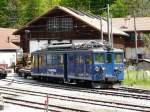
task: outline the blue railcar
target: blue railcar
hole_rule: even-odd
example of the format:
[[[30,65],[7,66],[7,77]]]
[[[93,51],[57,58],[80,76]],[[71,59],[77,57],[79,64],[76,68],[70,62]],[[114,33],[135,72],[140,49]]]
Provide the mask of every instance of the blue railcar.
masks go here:
[[[94,86],[108,85],[112,85],[121,81],[124,79],[124,65],[123,61],[124,57],[124,51],[120,49],[109,49],[101,47],[97,47],[99,48],[79,49],[47,49],[39,51],[32,53],[33,57],[33,60],[31,72],[31,76],[34,77],[50,78],[50,77],[62,79],[65,82],[69,82],[73,81],[78,82],[82,81],[83,82],[89,82]]]

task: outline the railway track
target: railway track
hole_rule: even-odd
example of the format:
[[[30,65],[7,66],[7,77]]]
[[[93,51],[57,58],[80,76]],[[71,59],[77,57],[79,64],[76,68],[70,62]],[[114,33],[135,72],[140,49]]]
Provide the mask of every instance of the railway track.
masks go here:
[[[52,94],[43,92],[38,92],[26,90],[12,88],[10,87],[0,87],[0,92],[6,93],[9,92],[14,93],[14,94],[19,96],[20,94],[25,95],[25,94],[28,95],[41,97],[45,97],[46,93],[47,94],[53,99],[57,99],[65,101],[70,101],[80,103],[89,104],[99,106],[104,106],[116,108],[125,109],[133,110],[138,111],[149,112],[150,108],[149,106],[143,106],[134,104],[130,104],[122,102],[123,103],[119,102],[110,101],[102,100],[96,100],[88,98],[84,98],[78,97],[68,96]],[[5,97],[6,101],[6,103],[8,98],[8,103],[11,103],[10,100],[12,101],[13,100],[17,100],[17,101],[19,100],[19,102],[25,102],[23,103],[27,102],[28,104],[28,102],[32,104],[35,103],[37,105],[43,105],[40,103],[37,104],[37,102],[26,101],[18,99],[19,98],[15,99],[14,97],[12,98]],[[86,112],[85,110],[81,110],[77,109],[76,110],[72,110],[73,111],[82,111],[80,112],[84,111]],[[42,110],[41,106],[36,106],[39,108],[40,107]],[[54,105],[48,105],[51,107]],[[69,109],[65,107],[65,111],[67,109]],[[33,105],[29,105],[29,107],[31,106]],[[69,110],[70,112],[71,110],[72,108]],[[20,104],[23,105],[22,103]],[[51,111],[53,111],[52,109]]]
[[[124,87],[115,88],[110,90],[94,89],[79,87],[75,86],[71,86],[71,87],[67,85],[54,84],[37,82],[23,81],[15,80],[12,82],[22,84],[26,84],[35,86],[46,87],[60,89],[72,91],[76,91],[88,93],[101,94],[105,95],[118,96],[123,97],[134,98],[139,99],[150,100],[150,92],[149,90],[135,89]],[[5,79],[3,81],[11,82],[13,80]],[[140,91],[144,91],[143,93]]]
[[[115,88],[116,90],[123,91],[127,91],[131,93],[135,93],[144,94],[150,94],[150,90],[138,89],[139,88],[126,87],[118,87],[120,88]]]
[[[37,109],[44,110],[45,108],[44,109],[45,105],[44,102],[39,102],[23,99],[17,98],[21,95],[19,94],[26,95],[24,94],[29,95],[39,96],[44,98],[45,96],[46,95],[42,95],[35,93],[37,94],[27,91],[25,93],[25,90],[15,91],[17,90],[13,89],[8,88],[10,89],[3,88],[3,90],[0,86],[0,92],[3,97],[5,103],[14,104],[14,105],[18,105],[26,107],[34,108]],[[78,109],[72,108],[61,106],[51,104],[47,105],[49,106],[48,111],[53,112],[66,112],[64,111],[73,112],[89,112],[91,111],[87,111],[82,109]]]

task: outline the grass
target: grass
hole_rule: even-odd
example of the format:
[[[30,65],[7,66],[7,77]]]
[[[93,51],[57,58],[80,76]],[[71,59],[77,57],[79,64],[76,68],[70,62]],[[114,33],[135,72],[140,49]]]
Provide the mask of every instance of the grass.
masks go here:
[[[146,74],[146,72],[142,70],[125,70],[125,78],[123,82],[124,85],[138,87],[148,89],[150,89],[150,76]]]

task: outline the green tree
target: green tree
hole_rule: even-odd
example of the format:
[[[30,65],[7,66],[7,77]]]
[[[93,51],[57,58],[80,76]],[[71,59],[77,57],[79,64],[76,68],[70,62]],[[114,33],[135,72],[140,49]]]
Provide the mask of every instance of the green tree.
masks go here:
[[[129,15],[133,16],[133,11],[135,10],[136,17],[137,16],[150,16],[150,1],[148,0],[0,0],[0,27],[13,27],[18,28],[26,23],[39,16],[51,8],[56,5],[62,5],[60,6],[70,7],[79,10],[92,13],[98,15],[104,15],[108,12],[102,8],[106,8],[106,4],[110,4],[110,11],[113,15],[113,17],[122,17],[128,15]]]
[[[113,17],[123,17],[128,15],[128,11],[127,4],[126,5],[125,0],[117,0],[113,3],[115,4],[112,4],[110,8],[110,12],[112,13]]]
[[[6,24],[6,19],[7,17],[6,12],[7,0],[1,0],[0,3],[0,26],[5,27],[7,23]]]
[[[111,8],[111,12],[113,15],[113,17],[123,17],[129,15],[134,16],[134,12],[135,14],[135,16],[149,16],[150,14],[150,8],[149,10],[150,5],[150,1],[148,0],[117,0],[111,5],[110,10]]]
[[[60,3],[60,5],[73,8],[75,9],[84,11],[93,13],[94,14],[99,15],[104,12],[103,8],[105,8],[107,4],[111,4],[116,0],[61,0]]]
[[[18,12],[18,5],[17,0],[13,0],[7,1],[9,0],[4,0],[0,2],[1,9],[0,14],[0,25],[3,27],[12,27],[16,24],[17,20]]]
[[[125,0],[125,3],[127,6],[128,11],[127,9],[128,14],[133,15],[134,11],[135,11],[136,16],[149,16],[150,14],[150,8],[149,10],[150,5],[150,1],[148,0]]]

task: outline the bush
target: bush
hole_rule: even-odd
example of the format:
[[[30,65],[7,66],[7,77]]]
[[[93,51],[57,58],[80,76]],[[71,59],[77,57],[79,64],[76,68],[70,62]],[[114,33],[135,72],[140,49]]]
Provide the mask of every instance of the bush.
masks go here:
[[[125,78],[123,82],[123,84],[131,86],[139,86],[147,88],[147,87],[150,88],[150,71],[136,70],[125,70]]]

